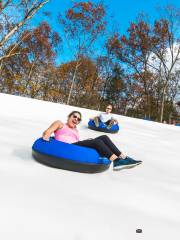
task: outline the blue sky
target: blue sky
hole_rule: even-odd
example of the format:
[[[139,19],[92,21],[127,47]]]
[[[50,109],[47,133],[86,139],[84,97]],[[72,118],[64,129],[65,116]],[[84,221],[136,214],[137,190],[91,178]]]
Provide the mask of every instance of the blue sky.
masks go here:
[[[152,20],[159,18],[159,10],[157,10],[157,7],[162,7],[168,5],[173,5],[178,8],[180,8],[180,1],[176,0],[125,0],[121,1],[115,0],[107,1],[109,0],[104,0],[105,5],[106,5],[108,10],[107,14],[107,18],[110,18],[110,16],[113,16],[113,26],[109,26],[109,31],[111,31],[112,27],[116,25],[120,31],[120,32],[125,34],[130,22],[136,19],[139,13],[143,13],[148,14],[150,23],[154,21]],[[61,35],[61,30],[59,25],[57,24],[56,19],[59,12],[63,14],[68,8],[72,6],[72,0],[52,0],[47,4],[46,4],[40,12],[34,17],[32,21],[32,25],[36,26],[39,22],[43,20],[41,13],[43,11],[48,11],[52,12],[52,17],[48,21],[52,28],[56,31]],[[66,44],[64,42],[64,51],[59,53],[57,59],[56,63],[65,62],[72,58],[70,53],[67,48]],[[100,1],[94,0],[91,2],[98,2]]]

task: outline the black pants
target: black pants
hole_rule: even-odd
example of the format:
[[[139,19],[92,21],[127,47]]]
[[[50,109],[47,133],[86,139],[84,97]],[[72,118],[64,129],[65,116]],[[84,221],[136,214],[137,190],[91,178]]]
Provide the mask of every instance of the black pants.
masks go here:
[[[80,141],[73,144],[77,145],[92,148],[96,150],[101,155],[99,156],[110,158],[114,153],[117,157],[118,156],[122,153],[120,151],[111,140],[108,136],[104,135],[103,135],[93,139],[89,139],[82,141]]]
[[[104,122],[103,123],[107,125],[107,126],[110,125],[110,124],[112,120],[111,119],[106,122]],[[102,121],[101,121],[99,117],[98,118],[99,122],[103,122]]]
[[[112,120],[108,120],[108,121],[103,124],[106,124],[107,126],[110,125],[111,121]]]

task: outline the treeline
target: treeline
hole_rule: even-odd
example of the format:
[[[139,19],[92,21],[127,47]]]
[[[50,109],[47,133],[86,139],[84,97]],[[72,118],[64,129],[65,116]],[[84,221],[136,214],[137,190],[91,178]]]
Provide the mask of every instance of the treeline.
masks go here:
[[[9,0],[0,2],[0,91],[2,92],[73,105],[100,110],[108,103],[113,103],[115,112],[124,115],[149,119],[162,122],[164,118],[168,122],[173,118],[178,118],[178,97],[180,93],[180,44],[179,31],[180,17],[179,10],[171,6],[164,7],[163,16],[151,23],[142,15],[129,25],[126,35],[122,35],[120,31],[110,32],[111,20],[107,15],[107,9],[102,3],[84,2],[73,2],[72,7],[59,15],[57,20],[61,35],[53,31],[51,26],[45,21],[52,13],[44,12],[43,19],[37,28],[32,28],[29,21],[48,1],[38,0],[14,1]],[[56,65],[56,57],[67,53],[69,61]]]

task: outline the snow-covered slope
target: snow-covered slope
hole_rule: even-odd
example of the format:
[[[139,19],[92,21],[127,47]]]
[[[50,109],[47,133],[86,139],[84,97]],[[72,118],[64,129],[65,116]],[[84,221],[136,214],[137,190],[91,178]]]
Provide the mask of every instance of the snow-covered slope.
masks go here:
[[[134,240],[139,239],[152,240],[167,239],[180,240],[180,155],[179,151],[180,141],[180,127],[173,126],[120,116],[116,116],[122,127],[119,134],[109,135],[118,146],[129,155],[137,159],[143,160],[143,164],[132,169],[113,172],[112,169],[100,174],[84,174],[50,168],[40,164],[33,160],[31,156],[31,147],[34,140],[55,120],[60,119],[64,121],[70,111],[78,108],[3,94],[0,94],[0,239],[5,240],[116,240]],[[85,109],[79,109],[83,115],[83,120],[79,127],[81,139],[99,136],[101,133],[87,129],[87,119],[98,112]],[[141,228],[144,233],[136,233],[136,228]]]

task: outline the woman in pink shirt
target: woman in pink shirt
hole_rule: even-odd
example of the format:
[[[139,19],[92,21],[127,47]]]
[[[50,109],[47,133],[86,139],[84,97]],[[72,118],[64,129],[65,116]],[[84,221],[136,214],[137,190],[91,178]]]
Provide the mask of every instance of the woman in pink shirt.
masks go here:
[[[97,137],[97,138],[80,141],[77,126],[80,122],[82,118],[82,117],[81,113],[77,111],[73,111],[68,115],[68,119],[66,124],[65,124],[60,121],[56,121],[43,133],[42,137],[44,140],[49,141],[49,139],[52,133],[56,134],[55,135],[55,139],[59,141],[65,142],[71,144],[79,145],[79,146],[92,148],[96,150],[99,154],[100,156],[105,157],[112,161],[114,170],[133,167],[143,162],[139,161],[136,161],[124,155],[115,145],[108,136],[104,135]]]

